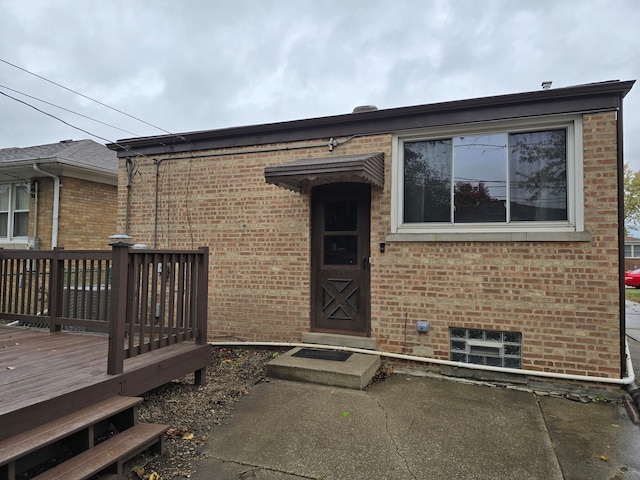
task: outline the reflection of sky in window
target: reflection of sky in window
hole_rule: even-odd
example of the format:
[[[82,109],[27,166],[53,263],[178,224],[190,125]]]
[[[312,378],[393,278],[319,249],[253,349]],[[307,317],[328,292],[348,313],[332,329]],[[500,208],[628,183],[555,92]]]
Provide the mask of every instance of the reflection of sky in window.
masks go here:
[[[510,134],[509,142],[511,151],[510,155],[511,173],[510,183],[511,187],[510,196],[511,201],[519,204],[536,206],[540,208],[566,208],[566,130],[562,129],[557,130],[517,133]]]
[[[485,135],[454,137],[454,183],[462,182],[476,186],[482,182],[490,193],[492,197],[501,200],[505,200],[507,192],[507,135],[503,133]]]

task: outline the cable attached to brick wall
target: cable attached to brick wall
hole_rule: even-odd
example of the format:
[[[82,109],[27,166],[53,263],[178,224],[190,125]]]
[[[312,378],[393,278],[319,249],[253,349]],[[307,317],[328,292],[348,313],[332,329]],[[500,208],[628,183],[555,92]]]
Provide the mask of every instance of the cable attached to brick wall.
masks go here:
[[[159,160],[153,159],[156,166],[156,179],[154,209],[154,219],[153,248],[157,248],[158,202],[159,204],[159,171],[161,164],[168,161],[181,160],[185,160],[201,158],[213,158],[240,155],[245,155],[280,152],[319,148],[327,148],[331,151],[336,148],[349,142],[360,135],[351,135],[339,142],[332,137],[328,143],[324,143],[307,145],[301,145],[262,149],[256,148],[248,150],[234,151],[228,151],[216,153],[206,153],[194,155],[194,154],[170,157],[163,158]]]

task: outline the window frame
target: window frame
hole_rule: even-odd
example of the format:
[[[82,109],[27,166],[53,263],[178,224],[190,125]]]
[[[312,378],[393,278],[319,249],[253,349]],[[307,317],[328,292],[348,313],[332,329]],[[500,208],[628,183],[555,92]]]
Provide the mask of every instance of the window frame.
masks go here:
[[[563,234],[584,232],[584,197],[583,174],[582,115],[556,115],[549,116],[437,127],[394,134],[392,149],[391,222],[391,236],[387,239],[392,241],[395,233],[406,239],[417,234],[541,234],[554,233]],[[567,221],[493,223],[403,223],[404,213],[404,142],[410,142],[436,140],[453,137],[501,133],[512,133],[547,130],[567,129]]]
[[[14,234],[15,224],[15,213],[27,213],[29,218],[31,214],[31,209],[29,204],[27,209],[17,209],[16,206],[17,197],[16,188],[20,185],[26,185],[29,192],[30,187],[28,182],[15,182],[13,183],[4,183],[1,185],[9,186],[9,190],[8,209],[1,212],[7,214],[7,236],[0,236],[0,242],[9,242],[18,241],[22,242],[26,239],[28,239],[28,226],[27,229],[27,235],[19,236]]]
[[[624,248],[625,246],[625,258],[640,258],[640,244],[636,243],[625,243]],[[627,247],[629,249],[630,255],[626,255],[627,251]]]

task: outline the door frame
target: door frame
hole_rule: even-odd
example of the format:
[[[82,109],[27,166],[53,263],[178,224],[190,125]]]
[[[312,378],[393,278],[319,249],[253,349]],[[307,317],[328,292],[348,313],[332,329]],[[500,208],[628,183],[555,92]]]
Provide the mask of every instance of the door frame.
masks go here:
[[[314,187],[311,192],[311,279],[310,283],[311,291],[310,326],[312,332],[333,333],[356,336],[371,336],[370,308],[371,302],[370,273],[371,206],[371,185],[366,183],[332,183]],[[348,329],[328,328],[318,325],[319,312],[317,310],[320,304],[323,289],[321,278],[323,271],[332,270],[361,271],[360,287],[363,296],[362,307],[359,317],[364,327],[358,330]],[[324,216],[324,203],[333,200],[358,200],[358,218],[357,265],[351,266],[324,266]]]

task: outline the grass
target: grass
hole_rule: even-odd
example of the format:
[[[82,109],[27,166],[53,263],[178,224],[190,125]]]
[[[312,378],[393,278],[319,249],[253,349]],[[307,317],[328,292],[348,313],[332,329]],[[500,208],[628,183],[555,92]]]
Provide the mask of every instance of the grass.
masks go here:
[[[628,300],[640,303],[640,289],[632,289],[628,288],[626,289],[625,290],[625,298]]]

